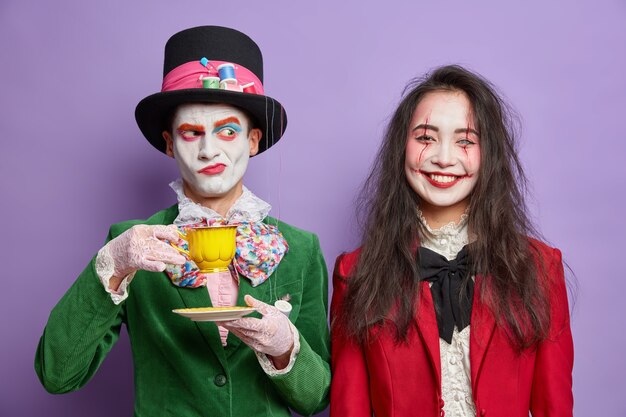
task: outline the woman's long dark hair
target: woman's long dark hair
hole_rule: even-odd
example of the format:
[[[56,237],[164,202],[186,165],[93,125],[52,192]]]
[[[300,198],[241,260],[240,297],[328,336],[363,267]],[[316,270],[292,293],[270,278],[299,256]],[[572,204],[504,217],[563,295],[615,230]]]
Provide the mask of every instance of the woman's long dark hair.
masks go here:
[[[419,197],[408,184],[405,173],[405,151],[409,128],[416,107],[426,94],[437,91],[461,91],[469,98],[480,136],[481,161],[477,182],[470,196],[468,228],[476,240],[470,247],[474,273],[484,276],[488,285],[481,285],[478,295],[489,307],[517,350],[529,347],[546,337],[550,319],[550,307],[545,288],[538,276],[543,267],[537,267],[537,257],[527,237],[538,235],[527,214],[525,205],[526,179],[516,151],[514,118],[510,109],[496,93],[494,87],[482,77],[459,66],[444,66],[410,83],[388,126],[372,170],[360,194],[360,209],[364,226],[362,246],[358,262],[349,280],[343,308],[337,319],[356,341],[364,344],[374,326],[393,325],[397,341],[406,341],[408,332],[413,325],[419,288],[417,265],[416,242],[420,221],[417,212]]]

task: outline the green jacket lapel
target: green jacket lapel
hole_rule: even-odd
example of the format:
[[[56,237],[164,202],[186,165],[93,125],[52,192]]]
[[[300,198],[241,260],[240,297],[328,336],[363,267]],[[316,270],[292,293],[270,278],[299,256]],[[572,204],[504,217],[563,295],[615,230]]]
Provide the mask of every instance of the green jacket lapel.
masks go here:
[[[227,362],[225,353],[221,343],[221,339],[217,325],[213,322],[205,322],[195,321],[196,327],[211,350],[216,356],[224,368],[227,368]],[[186,308],[212,307],[212,304],[206,287],[193,288],[175,287],[181,297]]]
[[[227,362],[224,350],[222,346],[218,328],[214,322],[201,322],[195,321],[196,327],[211,350],[216,356],[224,368],[227,369]],[[175,287],[183,302],[186,308],[213,307],[206,287],[194,288],[177,287]],[[164,211],[163,217],[161,220],[162,224],[172,224],[178,214],[178,206],[175,204]]]

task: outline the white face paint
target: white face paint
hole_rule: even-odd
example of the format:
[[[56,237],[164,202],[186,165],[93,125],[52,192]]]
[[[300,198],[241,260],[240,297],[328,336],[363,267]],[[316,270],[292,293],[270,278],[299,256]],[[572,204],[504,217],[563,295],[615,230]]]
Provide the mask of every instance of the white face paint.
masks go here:
[[[237,108],[223,104],[192,103],[179,106],[173,118],[172,139],[173,139],[172,150],[183,179],[197,196],[205,198],[221,197],[233,191],[241,189],[242,179],[247,167],[250,155],[255,153],[252,142],[248,137],[250,123],[246,114]]]
[[[410,186],[420,197],[422,201],[421,206],[442,207],[458,207],[462,212],[469,204],[469,196],[477,181],[480,159],[479,135],[474,123],[471,104],[464,93],[444,91],[438,91],[427,94],[416,107],[409,129],[406,148],[405,173]]]

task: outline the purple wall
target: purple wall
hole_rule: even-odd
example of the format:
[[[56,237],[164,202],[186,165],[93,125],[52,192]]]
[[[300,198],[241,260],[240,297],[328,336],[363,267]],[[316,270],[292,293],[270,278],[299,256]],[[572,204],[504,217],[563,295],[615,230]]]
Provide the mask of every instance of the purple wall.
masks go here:
[[[620,0],[578,3],[569,1],[491,2],[411,2],[368,6],[363,1],[269,2],[248,1],[222,8],[207,1],[159,2],[145,0],[96,2],[60,0],[33,5],[20,0],[2,0],[0,7],[0,100],[2,227],[3,300],[0,304],[0,416],[88,416],[130,415],[132,407],[132,374],[128,341],[124,335],[92,381],[79,392],[61,396],[48,395],[39,384],[32,367],[35,348],[50,311],[102,243],[110,223],[132,218],[143,218],[175,201],[166,184],[177,174],[175,163],[153,150],[141,136],[132,116],[138,100],[160,89],[163,45],[169,36],[180,29],[203,24],[220,24],[241,29],[258,42],[265,56],[266,91],[284,104],[290,117],[286,137],[270,152],[252,160],[246,184],[273,204],[275,216],[319,234],[330,267],[339,252],[353,248],[358,242],[352,202],[379,143],[381,132],[407,80],[438,64],[464,63],[493,81],[520,112],[524,123],[522,157],[533,185],[532,211],[545,236],[560,249],[579,279],[578,300],[574,311],[576,415],[581,416],[626,416],[624,302],[626,285],[620,265],[624,256],[626,171],[624,165],[626,5]]]

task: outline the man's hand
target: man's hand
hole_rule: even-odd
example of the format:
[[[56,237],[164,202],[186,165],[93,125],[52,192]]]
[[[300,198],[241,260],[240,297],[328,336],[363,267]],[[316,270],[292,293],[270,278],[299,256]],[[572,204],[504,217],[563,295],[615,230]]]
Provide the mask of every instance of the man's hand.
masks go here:
[[[226,328],[234,334],[250,347],[254,350],[268,355],[277,369],[282,369],[286,367],[289,361],[289,358],[294,345],[293,335],[288,317],[282,313],[275,307],[255,299],[249,295],[246,295],[245,300],[248,305],[255,308],[263,316],[261,319],[253,318],[242,318],[237,320],[220,323],[220,325]]]
[[[135,225],[107,243],[108,250],[114,262],[114,273],[110,283],[111,289],[116,289],[123,278],[132,272],[141,269],[154,272],[159,272],[165,270],[167,264],[182,265],[187,261],[179,252],[163,241],[163,238],[174,242],[178,240],[177,228],[173,225],[157,225],[153,226],[147,225]]]

